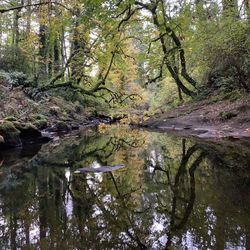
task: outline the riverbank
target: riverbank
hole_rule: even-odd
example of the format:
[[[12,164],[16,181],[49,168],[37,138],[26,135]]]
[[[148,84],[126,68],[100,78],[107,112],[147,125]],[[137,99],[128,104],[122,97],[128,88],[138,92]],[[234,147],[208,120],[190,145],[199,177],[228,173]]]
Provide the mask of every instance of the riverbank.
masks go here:
[[[213,98],[210,98],[202,101],[186,104],[173,109],[165,113],[155,115],[146,121],[142,123],[142,127],[160,131],[166,131],[184,136],[192,136],[204,139],[215,138],[234,138],[232,139],[245,138],[250,139],[250,96],[245,96],[237,100],[223,100],[215,102]]]
[[[94,108],[85,107],[78,102],[73,102],[68,100],[63,96],[58,95],[58,93],[46,93],[35,95],[33,88],[15,87],[3,81],[0,84],[0,149],[6,149],[10,148],[21,147],[26,144],[41,143],[49,141],[57,134],[69,133],[82,127],[95,126],[100,123],[107,123],[112,122],[110,118],[104,115],[97,114],[96,109]]]
[[[61,134],[69,133],[82,127],[96,126],[100,124],[109,124],[116,121],[127,124],[138,126],[152,130],[167,132],[185,137],[195,137],[202,140],[207,139],[227,138],[236,139],[250,139],[250,100],[249,96],[244,96],[236,100],[219,100],[216,95],[205,100],[185,104],[176,108],[171,109],[164,113],[160,113],[145,117],[145,112],[138,112],[133,110],[127,113],[117,110],[117,114],[107,114],[104,112],[97,112],[95,107],[86,107],[78,102],[73,102],[68,100],[56,93],[52,93],[35,96],[32,88],[14,87],[4,82],[0,82],[0,149],[20,147],[27,144],[40,143],[46,142]]]

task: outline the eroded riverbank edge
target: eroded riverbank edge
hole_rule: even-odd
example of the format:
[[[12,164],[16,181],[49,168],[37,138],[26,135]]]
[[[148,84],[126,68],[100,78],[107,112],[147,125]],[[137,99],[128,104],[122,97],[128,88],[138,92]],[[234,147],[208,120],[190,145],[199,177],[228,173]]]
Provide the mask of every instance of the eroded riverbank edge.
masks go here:
[[[108,117],[92,118],[94,117],[88,117],[80,121],[74,121],[73,125],[70,123],[53,123],[50,125],[43,128],[45,129],[40,130],[31,123],[24,123],[5,121],[0,121],[0,150],[6,150],[16,148],[21,148],[30,145],[39,144],[43,144],[55,139],[55,138],[73,134],[81,129],[85,129],[94,128],[101,124],[111,123],[115,121]]]
[[[211,99],[184,105],[161,114],[152,117],[141,124],[141,127],[151,130],[162,132],[166,132],[185,137],[193,137],[201,139],[215,139],[226,138],[234,140],[240,139],[245,140],[250,140],[250,97],[245,97],[235,101],[226,100],[214,103]]]

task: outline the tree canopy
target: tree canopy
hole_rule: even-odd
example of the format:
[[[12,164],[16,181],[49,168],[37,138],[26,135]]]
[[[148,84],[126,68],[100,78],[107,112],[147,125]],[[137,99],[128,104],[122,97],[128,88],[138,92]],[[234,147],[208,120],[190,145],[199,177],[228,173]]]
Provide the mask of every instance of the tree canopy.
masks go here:
[[[182,1],[152,0],[148,1],[122,0],[115,0],[107,1],[103,0],[87,1],[60,0],[56,1],[34,0],[5,0],[0,5],[0,68],[5,71],[14,71],[23,72],[31,81],[32,86],[40,91],[61,88],[69,89],[80,95],[93,97],[102,100],[109,105],[125,103],[131,105],[132,101],[143,102],[149,102],[150,97],[156,97],[162,105],[167,102],[189,97],[193,98],[216,89],[228,90],[232,91],[238,89],[249,93],[250,85],[249,81],[250,49],[249,1],[221,1],[213,0],[209,1],[197,0]]]

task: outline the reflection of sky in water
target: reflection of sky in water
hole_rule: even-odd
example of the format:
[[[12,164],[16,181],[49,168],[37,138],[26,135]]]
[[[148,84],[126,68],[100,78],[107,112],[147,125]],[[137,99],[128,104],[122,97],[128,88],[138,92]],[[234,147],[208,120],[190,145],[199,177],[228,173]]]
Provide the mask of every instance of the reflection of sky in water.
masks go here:
[[[70,195],[68,191],[66,194],[65,207],[66,205],[66,213],[68,218],[71,219],[73,214],[73,203],[71,195]]]
[[[163,215],[158,214],[154,212],[153,215],[153,221],[152,225],[150,229],[150,235],[149,240],[154,243],[152,243],[152,249],[158,249],[166,244],[168,238],[166,234],[168,225],[168,219]],[[158,234],[162,235],[159,238]]]
[[[103,179],[102,173],[87,173],[87,184],[88,184],[90,188],[97,189],[98,189],[98,183],[101,183]],[[101,167],[101,165],[96,161],[94,161],[90,166],[91,168],[95,168],[96,169]]]

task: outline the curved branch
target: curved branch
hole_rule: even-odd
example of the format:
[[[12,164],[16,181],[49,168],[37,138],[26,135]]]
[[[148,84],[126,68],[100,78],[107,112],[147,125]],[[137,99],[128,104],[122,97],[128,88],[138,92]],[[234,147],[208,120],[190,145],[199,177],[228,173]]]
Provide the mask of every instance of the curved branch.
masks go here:
[[[165,62],[165,58],[164,57],[160,66],[159,73],[157,76],[152,79],[148,80],[145,84],[145,86],[146,86],[151,83],[158,81],[157,80],[162,78],[163,74],[163,67]]]
[[[164,33],[164,35],[166,34],[171,37],[173,41],[177,47],[179,51],[181,67],[181,74],[187,82],[189,82],[192,86],[196,87],[196,81],[189,75],[187,71],[186,64],[185,52],[183,48],[182,44],[180,40],[174,31],[171,27],[167,25],[167,22],[165,13],[165,9],[163,0],[159,0],[161,1],[162,8],[162,12],[166,33]]]
[[[131,5],[129,4],[121,13],[116,16],[116,18],[117,18],[126,13],[128,14],[119,22],[118,27],[118,31],[120,31],[120,26],[121,28],[122,24],[130,20],[130,19],[136,12],[137,11],[143,8],[140,7],[133,10],[131,9]]]
[[[167,67],[168,70],[175,81],[178,87],[187,95],[192,97],[195,96],[195,92],[192,91],[185,86],[181,80],[178,74],[179,73],[176,73],[167,57],[168,57],[168,51],[167,47],[165,43],[164,36],[161,35],[163,34],[160,29],[160,24],[158,20],[158,17],[156,12],[156,8],[155,8],[151,10],[151,12],[152,16],[154,25],[158,28],[160,36],[160,40],[162,48],[165,58],[165,63]]]
[[[2,14],[3,13],[10,12],[8,11],[20,10],[24,8],[30,7],[34,7],[38,6],[45,5],[53,4],[58,5],[64,8],[72,13],[74,13],[74,11],[68,7],[61,3],[53,1],[49,1],[47,2],[43,2],[31,4],[16,6],[5,9],[0,9],[0,13]]]

